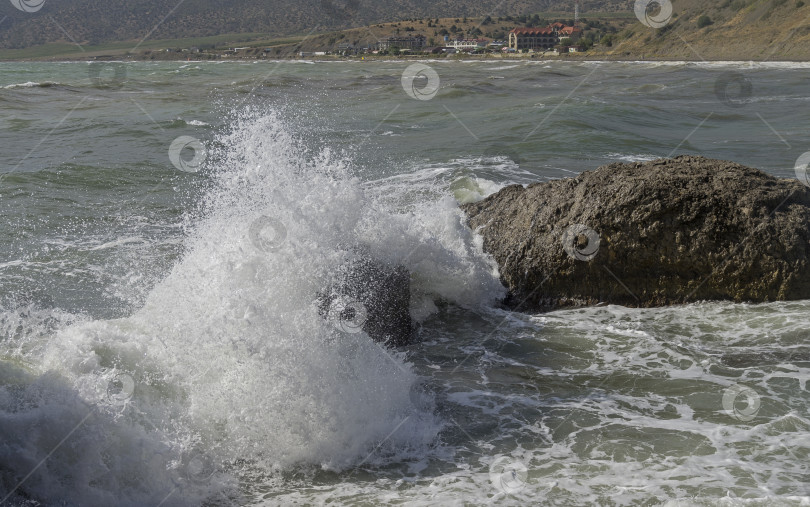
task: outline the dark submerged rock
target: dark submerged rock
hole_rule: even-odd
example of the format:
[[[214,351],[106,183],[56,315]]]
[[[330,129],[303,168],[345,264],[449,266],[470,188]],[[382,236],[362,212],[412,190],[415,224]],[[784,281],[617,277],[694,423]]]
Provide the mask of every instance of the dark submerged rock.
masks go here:
[[[810,236],[810,190],[796,180],[779,179],[740,164],[691,156],[640,163],[607,165],[572,178],[527,186],[511,185],[482,201],[462,206],[468,217],[469,225],[483,236],[485,251],[493,255],[500,268],[501,280],[511,293],[506,303],[518,309],[539,310],[604,302],[632,306],[649,307],[705,300],[722,300],[758,302],[810,298],[809,244]]]
[[[354,332],[361,329],[376,341],[392,346],[402,346],[414,343],[416,336],[410,314],[410,272],[402,266],[392,266],[367,258],[362,258],[346,265],[341,268],[330,291],[319,296],[319,308],[322,315],[328,315],[343,331]]]

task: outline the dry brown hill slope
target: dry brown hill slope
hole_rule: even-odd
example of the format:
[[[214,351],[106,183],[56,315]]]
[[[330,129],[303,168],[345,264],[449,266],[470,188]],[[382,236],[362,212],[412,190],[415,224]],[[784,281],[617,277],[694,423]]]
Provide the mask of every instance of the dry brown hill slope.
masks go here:
[[[658,58],[692,60],[751,60],[755,61],[780,60],[810,60],[810,1],[798,0],[723,0],[715,2],[707,2],[699,0],[673,0],[671,17],[667,16],[666,9],[651,9],[645,24],[639,21],[620,33],[611,47],[603,46],[597,48],[597,54],[615,58],[630,57]]]
[[[226,2],[213,0],[4,0],[0,4],[0,48],[23,48],[51,42],[73,42],[92,45],[117,41],[139,40],[148,35],[150,39],[172,39],[243,33],[261,33],[279,36],[320,32],[412,18],[516,15],[548,11],[573,11],[573,1],[569,0],[401,0],[230,0]],[[631,9],[632,0],[586,0],[585,5],[592,10]]]

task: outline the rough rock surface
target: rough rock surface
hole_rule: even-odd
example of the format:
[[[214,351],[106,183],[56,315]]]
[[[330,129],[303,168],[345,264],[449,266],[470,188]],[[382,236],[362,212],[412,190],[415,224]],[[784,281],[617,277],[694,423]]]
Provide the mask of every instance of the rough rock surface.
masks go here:
[[[343,266],[329,292],[320,295],[319,302],[321,313],[327,316],[343,331],[351,333],[361,330],[365,332],[374,340],[390,346],[401,346],[413,343],[416,336],[410,314],[410,273],[402,266],[393,267],[367,258],[363,258]]]
[[[643,163],[611,164],[572,178],[523,186],[509,186],[482,201],[462,206],[472,227],[484,237],[484,250],[493,255],[499,266],[503,284],[511,291],[507,303],[519,309],[540,309],[605,302],[633,306],[657,306],[704,300],[723,300],[759,302],[810,298],[810,190],[796,180],[779,179],[736,163],[689,156]]]

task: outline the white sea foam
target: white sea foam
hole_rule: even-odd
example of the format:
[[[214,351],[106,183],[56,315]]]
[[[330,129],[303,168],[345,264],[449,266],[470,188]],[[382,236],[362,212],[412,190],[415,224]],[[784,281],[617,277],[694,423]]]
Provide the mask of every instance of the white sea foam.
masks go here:
[[[640,153],[636,154],[612,153],[608,153],[603,156],[608,159],[613,160],[630,163],[635,162],[645,162],[659,159],[662,156],[651,154],[644,154]]]
[[[7,85],[0,87],[0,88],[5,89],[30,88],[40,87],[45,88],[47,87],[58,86],[60,83],[48,81],[38,82],[34,82],[31,81],[27,82]]]
[[[363,333],[347,333],[320,315],[315,301],[339,266],[361,255],[408,267],[412,273],[412,306],[421,320],[435,311],[438,298],[472,308],[503,296],[494,264],[481,253],[481,244],[466,227],[454,199],[446,197],[399,209],[391,206],[390,196],[373,192],[352,175],[350,165],[327,152],[308,154],[286,131],[274,114],[245,114],[220,139],[211,189],[205,199],[206,210],[185,242],[185,253],[165,280],[152,291],[142,309],[122,320],[69,322],[56,333],[28,333],[24,345],[4,349],[0,367],[0,425],[6,445],[0,452],[0,492],[9,493],[40,459],[46,461],[13,492],[46,501],[58,499],[78,504],[142,505],[167,499],[165,505],[195,504],[212,495],[235,494],[233,478],[252,473],[270,474],[302,465],[341,470],[356,465],[425,456],[442,424],[422,403],[415,407],[411,390],[417,378],[403,353],[384,349]],[[264,252],[249,232],[260,217],[271,217],[286,230],[286,240],[276,249]]]
[[[810,68],[810,62],[772,61],[693,61],[673,60],[669,61],[647,60],[628,60],[614,61],[592,60],[579,63],[576,65],[591,66],[614,65],[626,65],[641,66],[650,68],[665,67],[689,67],[715,69],[725,69],[729,68],[740,69],[805,69]],[[560,65],[572,65],[574,62],[554,62]]]

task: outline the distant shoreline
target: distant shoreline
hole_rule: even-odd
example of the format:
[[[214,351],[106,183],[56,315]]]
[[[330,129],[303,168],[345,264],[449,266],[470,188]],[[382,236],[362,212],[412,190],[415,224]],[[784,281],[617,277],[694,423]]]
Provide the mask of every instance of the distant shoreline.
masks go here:
[[[506,54],[470,54],[460,53],[449,55],[426,54],[422,55],[401,55],[397,56],[368,54],[355,56],[329,55],[286,56],[262,57],[213,53],[196,54],[183,57],[176,53],[160,54],[160,58],[149,58],[150,54],[142,55],[103,55],[63,58],[41,58],[7,59],[0,57],[0,63],[55,63],[88,62],[194,62],[202,63],[213,62],[274,62],[297,61],[340,62],[363,62],[380,61],[393,62],[422,61],[445,62],[459,61],[550,62],[632,62],[647,63],[654,62],[694,63],[810,63],[810,59],[795,59],[785,58],[760,60],[749,58],[714,57],[699,59],[689,59],[673,57],[625,54],[615,55],[598,52],[584,53],[564,54],[557,55],[539,53],[529,54],[514,53]]]
[[[426,60],[459,61],[637,61],[660,62],[757,62],[774,60],[799,63],[810,62],[810,35],[801,13],[810,13],[810,2],[775,2],[767,11],[754,15],[731,4],[709,13],[699,5],[681,7],[667,19],[653,23],[633,10],[583,13],[577,21],[566,12],[548,12],[530,16],[416,18],[341,28],[318,27],[293,33],[241,32],[188,36],[178,32],[161,39],[127,38],[89,43],[61,40],[34,45],[0,49],[0,62],[136,61],[285,61],[305,58],[323,61],[422,61]],[[519,43],[516,30],[554,30],[557,23],[579,30],[579,35],[560,38],[553,46],[561,49],[559,56],[548,53],[502,53],[499,48],[506,45],[516,48],[551,48],[551,40]],[[391,54],[373,54],[374,49]],[[407,50],[426,54],[406,54]],[[783,22],[775,24],[778,15]],[[477,54],[465,54],[471,49]]]
[[[0,59],[0,63],[61,63],[124,62],[128,63],[143,62],[219,63],[236,62],[293,62],[308,61],[322,63],[343,63],[430,61],[438,63],[460,61],[496,61],[520,63],[525,62],[564,62],[571,63],[584,62],[647,63],[720,63],[738,64],[751,63],[755,64],[804,63],[810,64],[809,59],[775,59],[759,60],[747,58],[733,59],[723,58],[690,59],[663,57],[658,58],[602,55],[589,56],[580,55],[574,56],[551,56],[541,57],[506,55],[455,55],[448,57],[438,57],[434,55],[405,56],[393,57],[389,55],[360,58],[333,57],[321,55],[313,57],[260,58],[238,57],[212,58],[171,58],[155,59],[133,58],[73,58],[49,59]]]

